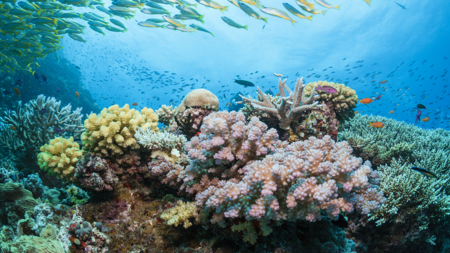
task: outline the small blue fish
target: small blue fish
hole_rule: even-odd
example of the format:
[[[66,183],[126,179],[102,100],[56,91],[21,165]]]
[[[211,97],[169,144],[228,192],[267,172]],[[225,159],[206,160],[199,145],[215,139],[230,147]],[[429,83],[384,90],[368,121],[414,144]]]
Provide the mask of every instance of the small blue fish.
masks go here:
[[[44,108],[39,111],[40,115],[42,115],[48,112],[48,109],[46,108]]]
[[[264,30],[265,26],[266,25],[263,25],[262,30]]]
[[[406,7],[396,2],[395,3],[403,9],[406,9]]]
[[[426,169],[421,168],[413,166],[411,169],[420,173],[428,177],[434,178],[438,178],[436,174]]]

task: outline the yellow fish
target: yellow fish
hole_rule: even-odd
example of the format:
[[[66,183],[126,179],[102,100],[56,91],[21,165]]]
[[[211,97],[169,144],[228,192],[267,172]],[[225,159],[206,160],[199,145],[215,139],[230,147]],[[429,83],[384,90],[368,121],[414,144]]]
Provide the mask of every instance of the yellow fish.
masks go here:
[[[279,77],[283,77],[283,75],[281,74],[274,73],[275,76]]]

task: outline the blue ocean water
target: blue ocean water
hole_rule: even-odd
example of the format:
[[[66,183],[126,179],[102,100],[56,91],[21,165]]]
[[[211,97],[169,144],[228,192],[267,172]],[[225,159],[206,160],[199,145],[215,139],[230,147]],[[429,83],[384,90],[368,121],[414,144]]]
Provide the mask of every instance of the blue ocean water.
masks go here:
[[[373,1],[371,5],[361,1],[342,1],[340,10],[330,10],[324,15],[315,15],[311,21],[303,19],[293,25],[288,21],[271,16],[268,23],[246,16],[240,9],[230,7],[226,15],[242,25],[248,25],[248,30],[232,28],[223,22],[219,11],[202,6],[198,7],[205,16],[205,28],[214,33],[215,37],[205,33],[198,32],[194,34],[177,32],[164,29],[150,29],[135,24],[149,16],[138,12],[135,19],[124,22],[129,31],[125,33],[108,33],[104,36],[86,28],[86,44],[64,38],[62,53],[69,61],[80,67],[83,84],[92,94],[101,108],[116,103],[120,105],[136,102],[140,105],[157,108],[162,104],[178,105],[184,95],[192,89],[203,87],[218,95],[221,101],[221,110],[237,90],[254,97],[256,92],[255,87],[244,87],[234,83],[234,79],[250,80],[260,87],[276,89],[279,77],[274,76],[274,72],[284,75],[292,88],[297,77],[304,77],[305,83],[322,80],[344,83],[356,90],[359,98],[384,96],[368,106],[359,105],[356,110],[363,114],[381,115],[414,124],[417,103],[422,103],[430,109],[423,111],[422,117],[430,117],[430,121],[417,124],[425,128],[449,128],[447,93],[450,50],[448,46],[450,17],[446,15],[450,2],[442,1],[430,10],[430,3],[425,1]],[[282,2],[271,5],[282,10]],[[397,3],[407,7],[402,9]],[[387,80],[385,84],[378,83]],[[392,109],[395,113],[389,114]]]

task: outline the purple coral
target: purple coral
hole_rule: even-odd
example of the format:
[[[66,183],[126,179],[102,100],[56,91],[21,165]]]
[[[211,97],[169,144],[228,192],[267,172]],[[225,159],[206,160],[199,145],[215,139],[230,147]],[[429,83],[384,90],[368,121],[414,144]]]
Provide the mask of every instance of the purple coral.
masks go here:
[[[90,156],[88,155],[84,157],[77,163],[75,171],[75,176],[83,186],[89,189],[92,189],[96,191],[100,191],[105,190],[112,191],[117,184],[118,183],[118,179],[111,168],[106,160],[101,158],[97,156]]]

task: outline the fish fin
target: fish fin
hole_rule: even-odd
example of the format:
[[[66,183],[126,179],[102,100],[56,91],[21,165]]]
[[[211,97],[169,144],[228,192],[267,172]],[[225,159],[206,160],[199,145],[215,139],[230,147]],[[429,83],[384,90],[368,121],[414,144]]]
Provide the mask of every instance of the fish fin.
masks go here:
[[[312,17],[314,16],[310,16],[308,17],[305,18],[309,20],[312,21]]]
[[[220,8],[220,9],[223,14],[223,11],[228,11],[228,6],[222,6],[224,7]]]
[[[334,9],[339,10],[341,5],[338,5],[334,7],[336,8]]]
[[[164,29],[165,27],[164,23],[161,27]]]
[[[371,1],[371,0],[364,0],[370,7]]]
[[[57,21],[59,20],[55,19],[53,21],[54,25],[57,25]]]
[[[209,33],[214,37],[215,37],[213,33]]]
[[[248,30],[248,26],[244,26],[243,28],[247,30]]]
[[[323,90],[323,88],[319,83],[318,86],[316,90],[319,91],[319,90]]]
[[[263,21],[267,23],[267,18],[262,18]]]
[[[204,15],[200,15],[199,18],[202,24],[203,23],[204,25],[204,20],[203,19]]]
[[[322,10],[322,15],[325,15],[327,11],[328,10],[324,10],[323,12]]]
[[[308,4],[311,9],[314,9],[314,3],[310,3]]]
[[[295,25],[295,20],[291,19],[290,22],[291,20],[292,25]]]

